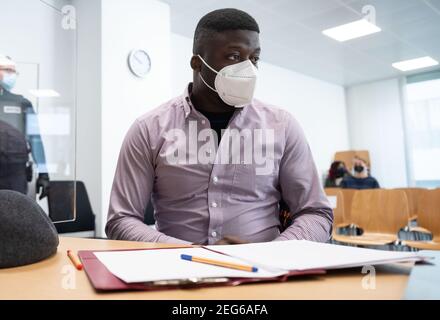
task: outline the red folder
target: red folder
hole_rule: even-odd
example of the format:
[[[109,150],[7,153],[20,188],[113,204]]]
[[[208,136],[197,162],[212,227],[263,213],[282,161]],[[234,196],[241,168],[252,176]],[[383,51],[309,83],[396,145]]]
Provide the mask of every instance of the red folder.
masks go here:
[[[85,271],[92,285],[98,292],[121,291],[151,291],[169,289],[178,289],[196,287],[230,286],[234,286],[247,283],[266,282],[282,282],[293,276],[299,276],[325,274],[325,270],[321,269],[302,271],[290,271],[288,274],[272,278],[221,278],[225,280],[217,282],[212,279],[204,279],[197,281],[183,280],[178,284],[161,284],[159,285],[151,283],[126,283],[112,274],[99,260],[93,253],[105,250],[96,250],[92,251],[86,250],[84,251],[78,251],[78,255],[82,262]],[[133,250],[155,250],[159,248],[145,249],[145,248]],[[110,250],[113,251],[125,251],[123,250]],[[168,249],[175,249],[174,246]],[[168,248],[160,248],[161,250]]]

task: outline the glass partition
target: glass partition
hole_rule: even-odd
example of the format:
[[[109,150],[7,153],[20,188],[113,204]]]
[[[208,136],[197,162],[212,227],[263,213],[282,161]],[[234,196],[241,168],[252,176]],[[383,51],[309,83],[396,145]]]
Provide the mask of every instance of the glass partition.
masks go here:
[[[2,139],[0,146],[3,155],[0,183],[0,189],[12,189],[26,194],[36,200],[55,222],[75,221],[76,216],[76,82],[77,38],[75,14],[69,1],[29,0],[6,1],[1,0],[1,11],[9,13],[2,16],[2,24],[9,26],[0,30],[0,109],[0,119]],[[11,142],[15,143],[16,148],[11,148]],[[17,147],[26,144],[26,149]]]

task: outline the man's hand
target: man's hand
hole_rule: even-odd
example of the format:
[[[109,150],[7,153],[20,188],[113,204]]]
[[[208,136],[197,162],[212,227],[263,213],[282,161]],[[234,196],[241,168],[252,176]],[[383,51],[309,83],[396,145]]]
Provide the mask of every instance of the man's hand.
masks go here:
[[[215,243],[215,245],[227,245],[240,244],[244,244],[249,242],[247,242],[242,240],[237,237],[233,236],[225,236],[225,237]]]
[[[36,184],[36,190],[37,194],[40,194],[39,199],[40,200],[48,196],[50,185],[49,177],[47,173],[40,173],[37,179]],[[41,195],[40,193],[41,190]]]

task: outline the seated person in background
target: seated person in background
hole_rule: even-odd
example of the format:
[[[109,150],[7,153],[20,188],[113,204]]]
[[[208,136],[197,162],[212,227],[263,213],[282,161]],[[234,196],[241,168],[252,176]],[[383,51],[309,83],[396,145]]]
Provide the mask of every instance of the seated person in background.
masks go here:
[[[380,188],[379,184],[376,179],[369,174],[369,169],[366,161],[356,156],[353,160],[353,175],[346,175],[343,179],[341,183],[341,188],[356,189],[371,189]]]
[[[340,161],[334,161],[331,165],[328,175],[325,181],[325,188],[341,187],[340,186],[340,185],[345,175],[348,174],[346,167],[344,162]]]

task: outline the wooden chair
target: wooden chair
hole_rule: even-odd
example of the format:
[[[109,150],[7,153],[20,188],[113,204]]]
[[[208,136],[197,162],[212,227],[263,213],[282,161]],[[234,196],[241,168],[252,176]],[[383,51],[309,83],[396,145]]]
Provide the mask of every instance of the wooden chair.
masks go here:
[[[419,227],[411,228],[411,231],[428,232],[432,233],[433,239],[430,241],[411,241],[407,240],[402,243],[414,248],[426,250],[440,250],[440,189],[435,189],[433,190],[426,190],[422,191],[420,198],[418,214],[418,219],[417,219]]]
[[[348,151],[340,151],[336,152],[334,157],[334,161],[343,161],[345,164],[347,169],[350,171],[352,170],[352,162],[354,157],[357,156],[367,161],[368,166],[371,167],[369,152],[368,150],[360,150],[356,151],[354,150],[350,150]]]
[[[344,216],[346,220],[346,222],[352,223],[351,216],[352,203],[354,194],[359,190],[356,189],[339,189],[341,190],[343,194],[344,206]]]
[[[376,189],[372,190],[359,190],[354,193],[351,209],[351,221],[364,232],[358,236],[351,236],[335,235],[334,240],[345,243],[360,245],[385,245],[394,243],[398,241],[398,231],[408,224],[409,211],[407,198],[405,192],[401,190],[395,190]]]
[[[409,220],[412,221],[417,219],[419,209],[420,199],[422,194],[425,189],[421,188],[398,188],[395,190],[403,190],[406,194],[408,200],[409,212]]]

